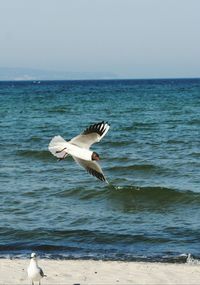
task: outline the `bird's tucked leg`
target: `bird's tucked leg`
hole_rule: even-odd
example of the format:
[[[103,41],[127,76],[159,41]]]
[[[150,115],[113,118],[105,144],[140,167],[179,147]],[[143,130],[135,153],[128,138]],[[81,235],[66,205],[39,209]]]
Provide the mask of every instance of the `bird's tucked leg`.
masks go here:
[[[63,157],[59,158],[58,161],[64,160],[65,158],[68,154],[69,153],[65,153]]]
[[[57,153],[60,153],[66,149],[66,147],[61,150],[55,152]]]
[[[64,158],[68,155],[67,151],[62,158],[61,156],[58,160],[60,161],[64,159],[66,159]],[[56,153],[60,153],[67,149],[66,147],[61,150],[56,151]]]

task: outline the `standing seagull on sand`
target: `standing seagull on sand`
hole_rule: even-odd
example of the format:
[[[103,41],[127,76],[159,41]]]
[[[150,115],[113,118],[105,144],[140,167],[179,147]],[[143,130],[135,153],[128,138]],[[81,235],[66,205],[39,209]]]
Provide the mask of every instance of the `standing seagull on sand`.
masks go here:
[[[28,274],[28,278],[32,281],[32,285],[34,285],[34,282],[37,281],[39,282],[39,285],[41,284],[40,281],[42,278],[46,276],[46,274],[45,276],[42,270],[38,265],[37,261],[37,257],[35,253],[32,253],[31,256],[31,260],[29,265],[27,269]]]
[[[110,127],[109,124],[102,121],[102,122],[89,126],[83,133],[75,137],[68,142],[64,140],[61,136],[55,136],[51,141],[49,145],[49,151],[55,156],[61,160],[65,158],[68,154],[72,156],[75,161],[81,166],[87,170],[91,175],[95,176],[99,179],[108,183],[101,169],[101,168],[97,162],[100,158],[97,153],[90,150],[90,146],[95,143],[100,141],[105,135],[108,131]]]

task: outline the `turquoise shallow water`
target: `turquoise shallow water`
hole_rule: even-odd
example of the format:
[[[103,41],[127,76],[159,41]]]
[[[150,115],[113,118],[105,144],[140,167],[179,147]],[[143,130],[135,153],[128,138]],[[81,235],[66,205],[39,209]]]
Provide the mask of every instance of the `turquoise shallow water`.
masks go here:
[[[44,257],[59,258],[82,258],[128,260],[152,260],[185,262],[185,254],[191,253],[195,258],[200,258],[199,242],[200,238],[200,161],[200,79],[195,79],[173,80],[75,81],[17,82],[0,82],[0,112],[1,116],[0,127],[1,138],[0,143],[0,256],[26,256],[34,250]],[[50,138],[59,134],[68,140],[83,131],[88,125],[103,120],[108,121],[111,125],[109,132],[100,143],[93,146],[93,150],[97,151],[101,157],[101,165],[110,185],[100,182],[77,166],[71,157],[59,163],[47,150]]]

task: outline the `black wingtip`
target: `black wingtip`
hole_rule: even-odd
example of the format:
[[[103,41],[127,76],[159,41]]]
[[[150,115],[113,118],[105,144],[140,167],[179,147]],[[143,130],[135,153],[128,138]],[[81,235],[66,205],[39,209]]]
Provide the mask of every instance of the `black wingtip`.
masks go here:
[[[106,182],[107,181],[103,174],[97,171],[96,170],[89,167],[86,168],[86,169],[88,172],[89,173],[98,179],[104,182]]]
[[[110,126],[107,122],[105,123],[103,120],[102,122],[91,125],[81,134],[85,135],[93,133],[97,133],[98,135],[102,136],[106,130],[106,129],[105,125],[108,124],[106,125]]]

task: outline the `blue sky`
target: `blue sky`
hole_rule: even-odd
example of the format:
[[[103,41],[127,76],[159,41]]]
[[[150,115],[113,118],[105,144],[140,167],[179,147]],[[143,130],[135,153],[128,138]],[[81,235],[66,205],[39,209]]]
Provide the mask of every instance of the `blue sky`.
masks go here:
[[[200,0],[195,0],[0,0],[0,67],[17,67],[76,72],[106,72],[114,73],[123,78],[195,77],[200,77]]]

